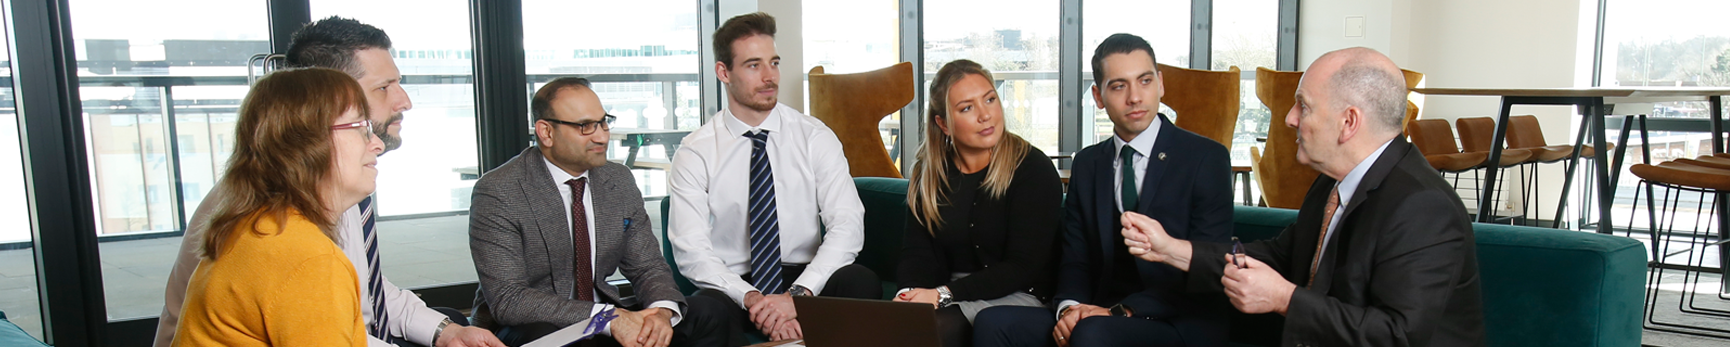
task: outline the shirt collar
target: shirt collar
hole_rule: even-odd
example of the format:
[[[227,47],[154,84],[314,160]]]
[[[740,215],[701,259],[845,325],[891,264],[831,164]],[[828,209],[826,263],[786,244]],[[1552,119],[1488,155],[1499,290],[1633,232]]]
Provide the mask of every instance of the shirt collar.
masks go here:
[[[1123,141],[1121,137],[1114,134],[1113,136],[1114,144],[1118,154],[1121,152],[1122,148],[1126,144],[1134,149],[1144,157],[1147,157],[1152,150],[1158,133],[1163,122],[1157,118],[1151,122],[1149,127],[1145,129],[1132,140],[1127,142]]]
[[[751,127],[740,120],[732,113],[730,109],[722,111],[723,124],[730,135],[737,136],[756,130],[779,131],[781,123],[780,117],[781,105],[777,103],[773,109],[768,114],[762,123],[756,127]]]
[[[578,178],[586,178],[588,173],[587,171],[586,171],[579,175],[573,176],[568,173],[553,163],[543,155],[543,161],[548,169],[555,186],[564,186],[567,181]]]
[[[1363,177],[1393,140],[1389,140],[1383,144],[1369,156],[1359,163],[1344,177],[1339,182],[1336,188],[1339,192],[1341,206],[1349,203],[1355,193],[1357,186],[1360,184]]]

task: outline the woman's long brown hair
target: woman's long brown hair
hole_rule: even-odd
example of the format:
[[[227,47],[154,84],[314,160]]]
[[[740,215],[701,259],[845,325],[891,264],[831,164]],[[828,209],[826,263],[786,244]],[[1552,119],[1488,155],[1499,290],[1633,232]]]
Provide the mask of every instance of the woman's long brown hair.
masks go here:
[[[222,192],[216,209],[206,225],[200,254],[207,259],[216,259],[234,234],[246,230],[256,233],[279,233],[284,229],[290,212],[296,212],[315,224],[334,242],[341,242],[334,230],[336,215],[326,210],[321,183],[331,178],[333,142],[331,126],[347,111],[355,110],[367,119],[369,110],[363,91],[354,78],[340,71],[321,68],[276,71],[257,81],[242,102],[235,131],[236,142],[217,190]],[[278,226],[277,230],[257,230],[258,218],[272,217]]]

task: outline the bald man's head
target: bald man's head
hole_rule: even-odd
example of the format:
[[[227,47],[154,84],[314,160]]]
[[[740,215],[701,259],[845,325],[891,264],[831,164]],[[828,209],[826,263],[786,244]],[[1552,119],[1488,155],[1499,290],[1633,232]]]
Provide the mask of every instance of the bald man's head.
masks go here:
[[[1330,52],[1317,59],[1309,69],[1309,74],[1325,74],[1329,89],[1335,97],[1333,101],[1337,107],[1355,106],[1364,111],[1381,132],[1397,134],[1406,112],[1406,100],[1407,90],[1402,72],[1390,58],[1370,48],[1356,47]]]

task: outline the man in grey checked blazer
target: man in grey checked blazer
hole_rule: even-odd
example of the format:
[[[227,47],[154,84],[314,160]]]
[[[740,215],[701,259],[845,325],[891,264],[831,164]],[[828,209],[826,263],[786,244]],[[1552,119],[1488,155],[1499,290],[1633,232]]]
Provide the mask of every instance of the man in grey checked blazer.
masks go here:
[[[618,318],[598,337],[585,344],[609,346],[709,346],[725,344],[727,318],[717,314],[727,304],[709,297],[683,298],[663,257],[641,194],[628,167],[605,160],[610,117],[585,79],[561,78],[548,83],[532,98],[538,144],[484,175],[475,185],[470,218],[470,244],[480,283],[475,312],[477,324],[498,327],[500,340],[514,347],[599,314],[606,304],[617,306]],[[604,280],[617,269],[634,285],[635,298],[620,297],[619,289]]]

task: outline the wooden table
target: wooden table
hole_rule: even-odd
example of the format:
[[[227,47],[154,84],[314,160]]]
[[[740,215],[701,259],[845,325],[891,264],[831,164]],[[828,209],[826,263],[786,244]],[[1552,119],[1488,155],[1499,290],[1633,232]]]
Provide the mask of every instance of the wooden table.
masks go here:
[[[1575,148],[1567,163],[1567,175],[1558,207],[1555,222],[1559,225],[1580,153],[1588,129],[1594,129],[1593,145],[1600,151],[1600,159],[1595,161],[1598,189],[1598,215],[1597,232],[1608,235],[1612,229],[1609,217],[1615,188],[1626,149],[1626,141],[1632,118],[1625,119],[1613,158],[1606,152],[1605,118],[1611,111],[1608,106],[1618,104],[1688,101],[1706,101],[1710,104],[1713,153],[1724,152],[1722,95],[1730,95],[1730,88],[1688,87],[1596,87],[1584,88],[1411,88],[1413,92],[1427,95],[1468,96],[1493,96],[1501,98],[1501,106],[1487,163],[1499,162],[1506,134],[1507,122],[1513,105],[1573,105],[1582,117],[1580,130],[1575,141]],[[1479,201],[1478,221],[1490,221],[1492,189],[1484,189]],[[1720,230],[1730,230],[1730,200],[1719,198],[1717,206]],[[1490,187],[1495,187],[1497,170],[1486,170],[1485,180]]]
[[[610,133],[611,139],[619,141],[629,149],[623,163],[626,167],[638,168],[637,156],[641,147],[652,145],[661,145],[664,149],[669,160],[673,157],[683,138],[692,131],[685,130],[651,129],[631,128],[611,128]],[[644,168],[654,168],[667,169],[670,163],[662,165],[648,165]]]

